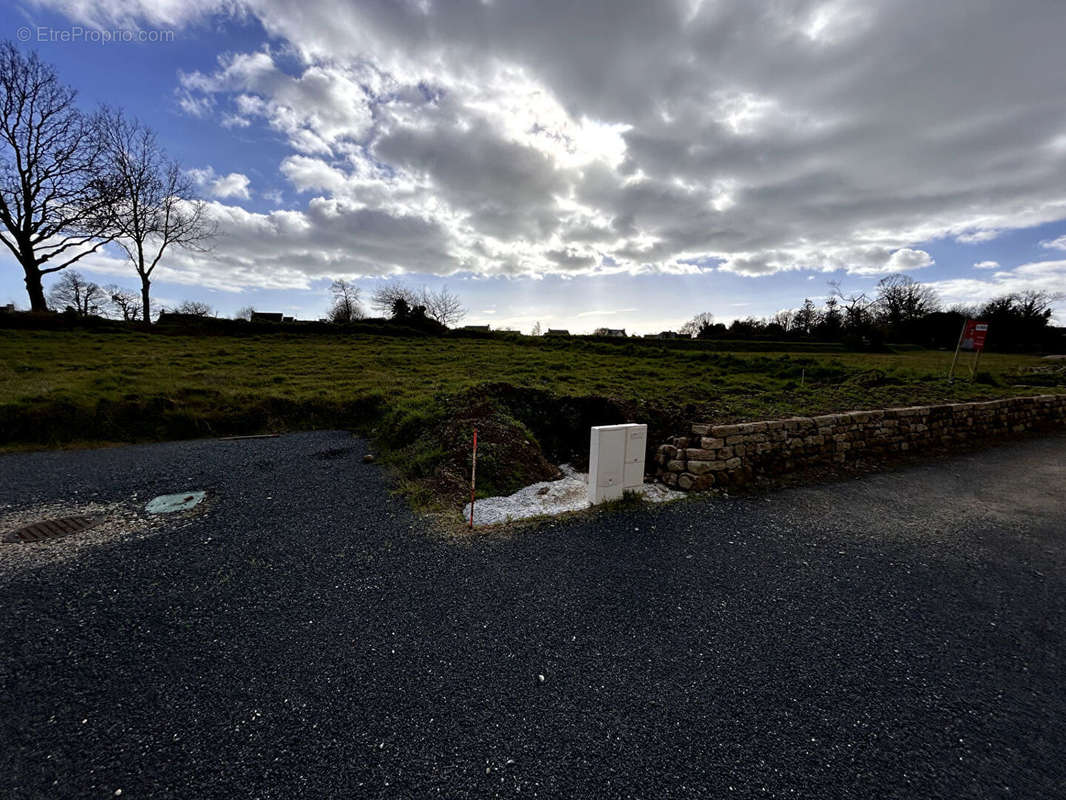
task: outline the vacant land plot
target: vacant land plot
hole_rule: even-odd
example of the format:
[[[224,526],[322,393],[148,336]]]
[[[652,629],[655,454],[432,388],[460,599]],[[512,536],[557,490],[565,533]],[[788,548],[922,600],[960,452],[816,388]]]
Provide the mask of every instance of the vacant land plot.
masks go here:
[[[413,479],[438,475],[440,465],[461,453],[471,422],[478,421],[487,430],[483,490],[501,491],[544,476],[552,462],[577,456],[566,444],[589,423],[638,418],[665,429],[684,417],[723,421],[1054,391],[1061,377],[1031,374],[1041,360],[1034,356],[985,354],[977,381],[945,382],[952,353],[923,351],[894,354],[741,354],[670,349],[641,342],[613,345],[576,340],[425,338],[275,335],[240,337],[38,331],[0,331],[0,445],[57,444],[80,441],[136,441],[342,426],[373,437],[384,452],[401,453],[402,472]]]

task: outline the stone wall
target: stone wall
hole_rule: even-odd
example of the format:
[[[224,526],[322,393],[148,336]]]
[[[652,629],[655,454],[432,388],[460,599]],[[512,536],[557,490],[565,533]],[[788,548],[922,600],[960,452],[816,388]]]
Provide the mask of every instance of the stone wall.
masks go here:
[[[667,485],[687,490],[743,484],[757,475],[778,475],[817,466],[840,465],[865,459],[880,461],[924,450],[972,446],[987,440],[999,439],[1033,430],[1066,427],[1066,394],[1011,398],[993,401],[862,411],[726,425],[694,424],[688,434],[673,437],[656,452],[656,474]]]

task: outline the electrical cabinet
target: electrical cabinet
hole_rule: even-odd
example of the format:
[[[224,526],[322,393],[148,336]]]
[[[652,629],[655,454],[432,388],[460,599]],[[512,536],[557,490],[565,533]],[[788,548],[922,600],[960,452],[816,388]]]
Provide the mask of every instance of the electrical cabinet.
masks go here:
[[[639,487],[643,483],[647,434],[647,426],[643,424],[623,424],[591,427],[588,487],[589,500],[594,504],[621,498],[625,490]]]

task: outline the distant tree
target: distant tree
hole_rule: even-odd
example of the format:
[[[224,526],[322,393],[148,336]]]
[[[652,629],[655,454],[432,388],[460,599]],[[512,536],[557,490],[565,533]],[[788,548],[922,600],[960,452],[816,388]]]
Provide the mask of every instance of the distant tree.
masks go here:
[[[185,300],[174,309],[175,313],[206,317],[214,315],[214,310],[209,304],[199,301]]]
[[[703,330],[710,329],[714,322],[714,315],[709,312],[702,312],[697,314],[691,319],[680,327],[679,332],[682,336],[693,338],[698,337]]]
[[[794,312],[790,309],[784,309],[777,312],[769,319],[767,327],[775,326],[776,330],[785,335],[792,330],[794,322]]]
[[[411,309],[421,306],[425,309],[425,316],[447,327],[455,326],[467,313],[459,297],[444,287],[435,292],[424,287],[420,290],[416,290],[399,281],[393,281],[377,288],[370,297],[370,306],[380,313],[388,314],[395,318],[401,318],[409,314]]]
[[[531,335],[536,337],[542,335],[542,329],[540,321],[537,321],[532,328]]]
[[[333,304],[329,313],[329,319],[336,323],[347,323],[361,319],[365,316],[361,303],[360,289],[344,279],[336,279],[331,285],[330,291],[333,298]]]
[[[1022,320],[1046,324],[1050,321],[1053,311],[1053,305],[1064,298],[1064,292],[1055,293],[1039,290],[1026,290],[1014,295],[1014,305],[1018,314]]]
[[[253,306],[249,305],[239,309],[235,314],[234,319],[241,320],[251,321],[253,314],[257,311]]]
[[[443,330],[444,327],[428,316],[425,306],[421,305],[416,305],[409,308],[405,314],[396,318],[404,320],[406,324],[418,328]],[[402,299],[397,299],[397,305],[401,307],[403,303]]]
[[[419,303],[419,293],[397,280],[383,285],[374,290],[370,297],[370,306],[381,314],[394,316],[396,300],[403,300],[408,309]]]
[[[425,307],[426,315],[446,327],[451,327],[458,323],[467,313],[458,296],[448,290],[446,286],[435,292],[423,289],[419,302]]]
[[[843,315],[840,309],[839,300],[834,296],[829,296],[825,301],[824,310],[820,316],[817,333],[824,339],[833,341],[839,338],[843,331]]]
[[[830,281],[828,284],[832,291],[832,295],[839,299],[842,309],[842,316],[843,326],[846,332],[853,335],[860,335],[869,329],[873,322],[873,308],[874,302],[863,292],[845,294],[839,281]]]
[[[936,291],[905,275],[891,275],[881,280],[877,286],[877,297],[875,303],[879,319],[887,325],[898,325],[915,321],[928,314],[939,310],[941,304]]]
[[[766,325],[765,321],[752,317],[734,320],[729,329],[730,336],[734,338],[748,338],[759,335],[764,332]]]
[[[61,274],[49,293],[49,299],[54,309],[69,309],[75,312],[78,316],[85,317],[97,315],[101,312],[101,307],[108,300],[105,291],[96,283],[86,280],[80,272],[73,270]]]
[[[1011,349],[1038,349],[1044,340],[1052,316],[1053,304],[1063,299],[1063,294],[1037,290],[1028,290],[994,298],[985,303],[976,316],[989,324],[989,341],[998,348]]]
[[[52,67],[40,61],[35,53],[25,56],[10,42],[0,44],[0,240],[21,266],[32,311],[48,311],[42,283],[43,276],[66,268],[100,248],[112,238],[108,211],[113,195],[113,184],[106,179],[98,117],[86,115],[75,106],[76,90],[61,83]]]
[[[129,322],[138,320],[142,312],[141,299],[137,293],[114,284],[111,284],[103,288],[108,302],[108,308],[110,315]]]
[[[948,308],[949,313],[968,319],[976,319],[982,314],[982,307],[978,305],[958,303]]]
[[[819,320],[818,310],[810,298],[805,298],[801,307],[794,312],[792,326],[794,332],[804,336],[810,336]]]
[[[152,275],[166,252],[173,248],[204,251],[216,228],[205,216],[206,204],[196,198],[192,182],[177,162],[169,159],[151,129],[115,110],[104,110],[102,128],[108,164],[118,189],[118,195],[112,206],[113,232],[141,281],[142,319],[150,321],[150,288]]]

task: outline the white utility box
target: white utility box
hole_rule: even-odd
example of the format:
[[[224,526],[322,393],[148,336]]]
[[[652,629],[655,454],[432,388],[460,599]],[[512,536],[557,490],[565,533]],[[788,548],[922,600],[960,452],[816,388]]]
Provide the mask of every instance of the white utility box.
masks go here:
[[[647,433],[647,426],[643,424],[622,424],[591,427],[589,466],[588,495],[592,504],[622,498],[624,490],[637,488],[643,484]]]

